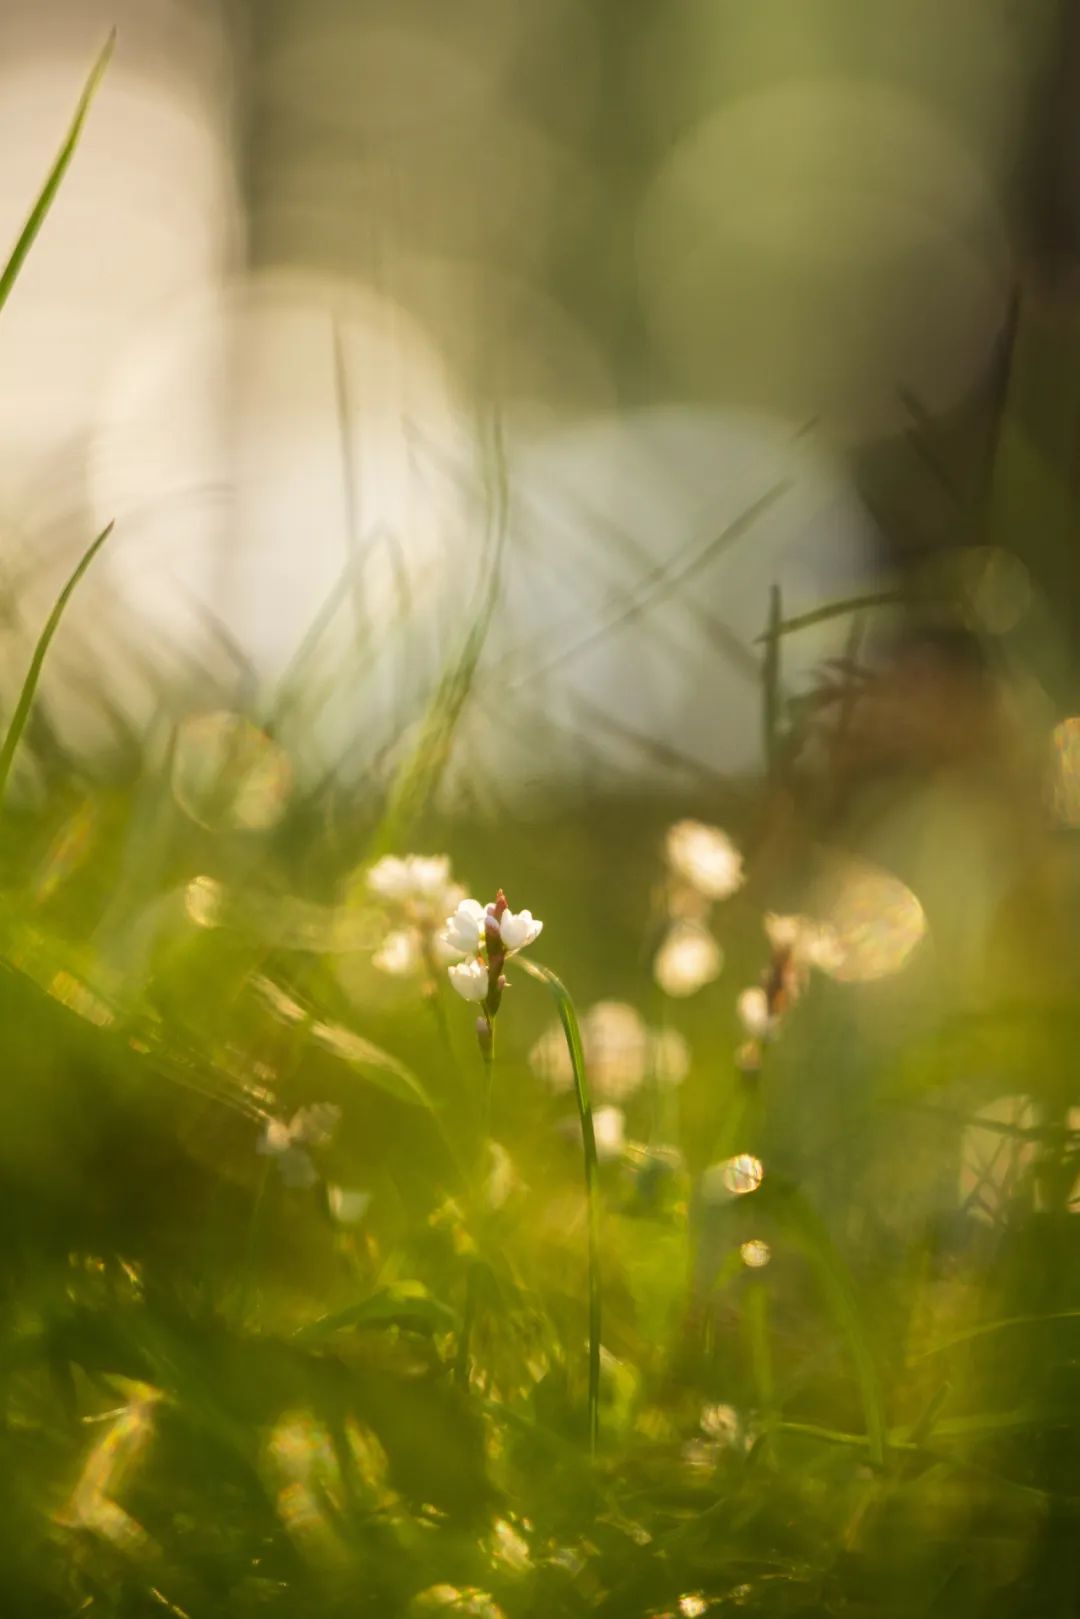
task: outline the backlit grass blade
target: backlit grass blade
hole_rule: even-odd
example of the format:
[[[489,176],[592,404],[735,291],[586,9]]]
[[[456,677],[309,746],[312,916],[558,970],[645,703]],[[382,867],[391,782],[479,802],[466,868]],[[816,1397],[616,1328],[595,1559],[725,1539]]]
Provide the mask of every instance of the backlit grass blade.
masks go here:
[[[519,957],[516,963],[547,986],[555,1000],[571,1063],[583,1140],[584,1173],[588,1220],[589,1362],[588,1381],[588,1426],[590,1451],[596,1453],[598,1432],[602,1298],[599,1265],[599,1213],[596,1188],[597,1152],[583,1047],[578,1020],[572,998],[560,979],[549,968]]]
[[[110,35],[87,80],[66,137],[50,172],[0,276],[0,309],[6,303],[24,262],[49,212],[78,144],[89,109],[111,58],[116,38],[115,29]]]
[[[782,622],[781,598],[779,586],[774,583],[770,588],[770,599],[762,671],[763,737],[766,766],[770,776],[775,773],[779,760],[781,747],[780,726],[781,695],[780,674],[780,626]]]
[[[28,720],[45,658],[68,601],[96,555],[110,535],[114,526],[111,521],[86,551],[58,597],[35,648],[16,706],[0,751],[0,801],[2,801],[10,774],[14,757]]]

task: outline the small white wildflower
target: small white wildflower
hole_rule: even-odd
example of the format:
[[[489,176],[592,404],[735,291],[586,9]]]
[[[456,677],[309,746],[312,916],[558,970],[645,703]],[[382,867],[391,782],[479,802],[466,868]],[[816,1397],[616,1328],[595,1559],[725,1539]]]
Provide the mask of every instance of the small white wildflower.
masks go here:
[[[462,998],[469,1002],[480,1002],[487,996],[489,985],[489,976],[487,967],[479,960],[473,960],[451,965],[448,970],[449,979],[453,987]]]
[[[683,820],[672,826],[667,833],[666,850],[668,862],[673,871],[710,900],[722,900],[737,891],[744,881],[742,856],[727,834],[719,828],[693,820]]]
[[[414,931],[406,929],[390,931],[372,957],[372,965],[379,971],[391,976],[411,976],[420,970],[422,963],[419,941]]]
[[[485,908],[477,901],[468,897],[460,902],[452,915],[448,917],[442,939],[448,950],[463,956],[474,955],[484,938]]]
[[[690,1592],[680,1596],[678,1604],[679,1612],[683,1619],[699,1619],[707,1612],[709,1604],[706,1598],[699,1592]]]
[[[515,914],[507,908],[499,920],[499,928],[503,944],[507,951],[517,951],[533,943],[542,931],[543,923],[533,917],[528,909]]]
[[[736,1005],[737,1015],[746,1033],[754,1039],[766,1039],[774,1032],[775,1020],[770,1011],[768,997],[763,987],[753,987],[745,990],[739,995]]]
[[[680,920],[670,928],[657,953],[654,963],[654,976],[660,988],[669,996],[682,998],[693,994],[717,977],[722,968],[723,958],[719,945],[708,930],[699,924]]]
[[[596,1110],[593,1115],[593,1127],[597,1156],[599,1162],[609,1162],[621,1156],[625,1143],[625,1120],[622,1110],[613,1106],[605,1106]]]

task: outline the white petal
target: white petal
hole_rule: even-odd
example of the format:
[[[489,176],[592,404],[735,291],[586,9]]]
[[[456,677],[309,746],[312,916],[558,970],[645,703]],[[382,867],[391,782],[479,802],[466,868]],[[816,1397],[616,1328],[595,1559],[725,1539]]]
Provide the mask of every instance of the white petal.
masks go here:
[[[456,992],[468,1002],[480,1002],[486,997],[488,990],[488,970],[481,961],[474,960],[451,966],[448,970],[449,979]]]
[[[500,935],[507,950],[519,950],[534,942],[542,930],[543,924],[534,918],[529,910],[524,910],[517,914],[507,909],[503,914],[499,922]]]

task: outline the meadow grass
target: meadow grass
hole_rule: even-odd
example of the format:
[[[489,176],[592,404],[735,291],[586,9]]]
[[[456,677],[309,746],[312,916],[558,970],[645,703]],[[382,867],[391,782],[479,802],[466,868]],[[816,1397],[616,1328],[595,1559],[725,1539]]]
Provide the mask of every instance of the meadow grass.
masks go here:
[[[914,855],[898,875],[870,865],[881,772],[857,764],[890,709],[859,659],[863,621],[886,597],[838,604],[854,625],[846,656],[808,701],[784,691],[782,645],[810,619],[785,619],[777,585],[762,639],[763,778],[576,798],[547,791],[508,816],[494,791],[462,816],[439,793],[482,667],[504,566],[507,477],[497,427],[491,433],[489,520],[477,603],[390,779],[290,790],[272,737],[241,715],[162,721],[165,747],[77,769],[33,719],[39,673],[68,601],[108,531],[85,554],[42,632],[0,750],[0,1019],[6,1035],[1,1133],[0,1587],[12,1615],[506,1615],[1073,1615],[1077,1601],[1078,1160],[1071,868],[1060,829],[1028,830],[1027,865],[999,908],[990,967],[963,970],[945,954],[949,905],[918,904]],[[493,975],[474,1006],[455,996],[442,939],[457,873],[544,916],[544,934],[517,950],[489,912],[472,952]],[[970,786],[963,762],[937,760],[929,781],[910,760],[884,784],[924,828],[944,778]],[[778,908],[811,910],[823,847],[849,861],[829,916],[775,918]],[[70,159],[100,67],[5,278],[6,294]],[[282,703],[304,702],[310,641],[282,685]],[[1009,814],[1012,789],[995,776],[993,811]]]

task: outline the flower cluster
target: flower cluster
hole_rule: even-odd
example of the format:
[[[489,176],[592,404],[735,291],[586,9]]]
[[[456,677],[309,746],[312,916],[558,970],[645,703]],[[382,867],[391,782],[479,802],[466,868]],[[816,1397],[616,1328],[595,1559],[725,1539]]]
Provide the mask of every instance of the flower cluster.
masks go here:
[[[506,983],[504,968],[508,957],[531,944],[540,936],[543,925],[528,909],[515,913],[510,909],[504,893],[499,889],[495,900],[485,906],[470,898],[462,899],[446,921],[440,942],[447,955],[459,958],[448,968],[451,985],[464,1000],[480,1005],[482,1010],[481,1024],[478,1029],[482,1042],[490,1038],[491,1024],[498,1010]]]
[[[770,913],[765,916],[765,930],[770,946],[770,958],[758,985],[745,989],[737,999],[737,1015],[748,1038],[737,1053],[737,1062],[744,1071],[755,1072],[760,1066],[763,1045],[778,1035],[783,1019],[804,992],[812,969],[834,974],[843,963],[843,951],[839,937],[830,925],[801,915],[779,915]]]
[[[723,966],[723,954],[707,923],[712,905],[731,896],[744,884],[743,858],[735,845],[722,829],[689,819],[671,825],[666,837],[665,850],[668,877],[665,894],[666,927],[654,960],[654,979],[665,994],[678,998],[690,996],[717,977]]]
[[[441,936],[445,918],[465,897],[465,889],[451,879],[450,860],[446,855],[408,855],[383,857],[367,872],[366,887],[387,912],[391,926],[372,958],[375,969],[390,976],[409,977],[425,973],[433,985],[436,970],[456,958],[446,950]]]

